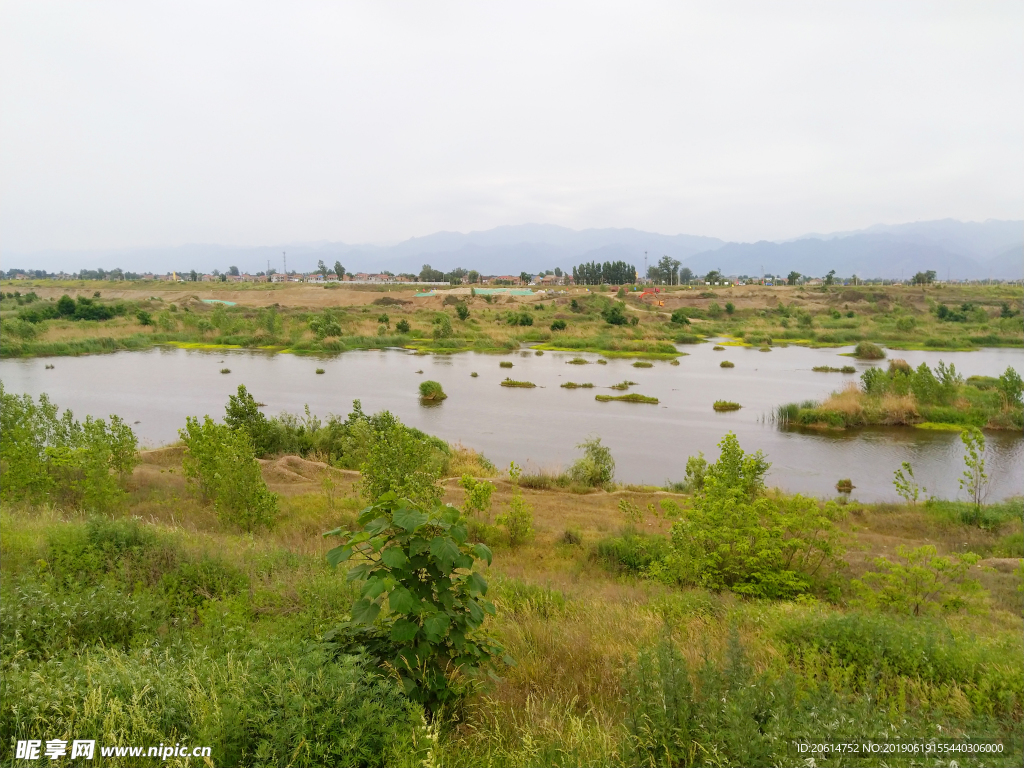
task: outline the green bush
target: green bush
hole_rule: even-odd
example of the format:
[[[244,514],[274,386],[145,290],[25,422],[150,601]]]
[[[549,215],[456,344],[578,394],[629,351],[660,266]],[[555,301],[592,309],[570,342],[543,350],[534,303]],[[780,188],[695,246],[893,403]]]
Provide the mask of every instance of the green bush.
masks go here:
[[[58,408],[42,393],[37,404],[30,395],[17,396],[6,393],[0,381],[0,430],[4,438],[0,442],[0,497],[7,501],[21,500],[38,501],[50,499],[74,508],[95,511],[107,511],[122,505],[126,499],[124,484],[138,462],[137,440],[130,426],[117,416],[111,416],[109,422],[87,416],[84,422],[77,422],[69,410],[58,417]]]
[[[569,470],[567,474],[574,482],[587,487],[601,487],[614,482],[615,462],[608,447],[602,444],[600,437],[593,437],[575,446],[584,452],[584,456],[576,461]]]
[[[883,557],[874,558],[872,563],[877,570],[869,571],[860,579],[851,582],[860,604],[879,609],[916,616],[932,612],[952,612],[979,605],[984,594],[979,582],[969,577],[969,570],[981,558],[974,553],[940,556],[934,546],[926,545],[912,549],[901,545],[896,548],[895,558]]]
[[[374,427],[366,437],[368,445],[365,459],[359,468],[362,474],[361,492],[368,501],[375,502],[389,492],[417,503],[428,503],[440,499],[442,490],[437,484],[447,465],[447,456],[437,451],[431,441],[423,439],[420,433],[408,428],[388,412],[383,412]]]
[[[357,531],[333,530],[324,535],[340,535],[343,543],[329,552],[327,558],[335,566],[356,556],[360,562],[349,570],[347,580],[364,582],[360,597],[351,608],[352,622],[342,625],[328,638],[359,637],[358,627],[371,625],[380,615],[386,601],[389,611],[380,622],[388,640],[378,643],[384,664],[400,677],[405,693],[434,713],[443,705],[454,703],[469,691],[454,684],[454,671],[475,680],[492,670],[503,649],[479,630],[487,613],[495,613],[494,605],[484,599],[488,588],[486,580],[473,570],[476,559],[492,560],[487,546],[467,543],[468,532],[458,510],[434,500],[415,505],[389,491],[360,513]]]
[[[245,429],[235,430],[228,426],[216,423],[207,415],[201,424],[196,417],[187,417],[185,428],[178,431],[185,446],[183,465],[185,476],[193,482],[204,500],[212,503],[218,516],[224,521],[250,531],[271,525],[277,516],[277,496],[268,490],[255,457],[251,438]]]
[[[323,766],[419,766],[430,743],[425,733],[421,710],[405,698],[391,680],[375,671],[366,656],[332,656],[309,642],[280,639],[251,641],[235,639],[235,654],[210,654],[206,648],[154,647],[129,651],[99,647],[77,656],[54,659],[39,665],[15,667],[5,671],[5,694],[0,703],[0,759],[12,763],[15,739],[53,739],[55,734],[88,734],[100,744],[181,744],[209,746],[217,765],[250,766],[285,765],[308,768]]]
[[[866,359],[873,360],[886,358],[885,351],[880,347],[870,342],[865,341],[857,344],[854,351],[854,356],[860,359]]]
[[[420,399],[432,401],[440,401],[447,398],[440,383],[432,380],[420,382],[419,389]]]
[[[565,320],[561,319],[555,319],[550,326],[550,330],[555,331],[561,331],[567,329],[567,324]]]
[[[506,529],[509,544],[512,548],[516,548],[530,539],[533,535],[533,508],[523,498],[519,482],[521,475],[521,470],[514,462],[510,464],[509,475],[513,488],[512,496],[504,513],[496,517],[496,522]]]

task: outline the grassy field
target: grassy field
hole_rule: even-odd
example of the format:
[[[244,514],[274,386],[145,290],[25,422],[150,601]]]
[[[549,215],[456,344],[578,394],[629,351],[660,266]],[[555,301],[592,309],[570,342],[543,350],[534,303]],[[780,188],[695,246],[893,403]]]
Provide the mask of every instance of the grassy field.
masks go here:
[[[486,625],[514,660],[495,681],[429,725],[385,674],[375,674],[365,657],[336,656],[323,635],[346,617],[358,589],[326,564],[324,530],[351,524],[360,506],[358,474],[290,455],[262,462],[262,475],[281,501],[276,525],[258,534],[233,530],[196,498],[184,479],[180,447],[146,453],[128,481],[128,500],[121,512],[93,518],[50,504],[4,504],[0,521],[3,695],[0,722],[4,762],[17,738],[69,738],[82,733],[114,743],[210,745],[215,765],[435,765],[439,766],[808,765],[794,741],[919,741],[969,738],[1003,743],[1002,756],[954,758],[962,765],[1020,765],[1024,707],[1024,653],[1020,559],[1024,552],[1021,500],[982,508],[950,501],[909,506],[845,503],[837,519],[846,549],[831,592],[788,600],[750,599],[730,591],[680,587],[652,577],[646,567],[666,548],[674,508],[685,516],[693,497],[654,489],[538,490],[497,477],[491,505],[472,529],[496,554],[485,574],[498,612]],[[872,558],[929,543],[941,554],[974,553],[982,559],[971,569],[984,591],[972,609],[930,616],[898,615],[856,605],[850,583],[871,568]],[[532,510],[533,537],[513,549],[494,522],[518,492]],[[857,762],[866,765],[951,765],[950,760],[896,757]],[[445,501],[462,505],[466,493],[454,477],[443,482]],[[465,453],[451,472],[481,471],[481,462]],[[849,758],[817,757],[816,765],[851,765]]]
[[[167,344],[260,348],[298,353],[337,353],[345,350],[402,346],[427,352],[510,351],[527,342],[543,350],[587,351],[610,357],[669,359],[679,356],[675,343],[698,343],[707,337],[730,336],[730,344],[763,347],[784,344],[839,346],[867,340],[895,348],[948,350],[1021,345],[1023,331],[1020,289],[1010,286],[729,287],[706,290],[675,288],[659,295],[663,306],[640,302],[635,292],[571,288],[564,294],[524,296],[472,296],[469,288],[442,290],[430,297],[414,297],[415,289],[390,286],[239,285],[215,283],[136,283],[7,281],[0,285],[0,321],[3,331],[2,356],[67,355],[97,353]],[[64,294],[110,309],[108,319],[72,305],[59,317],[49,317]],[[236,305],[207,303],[211,299]],[[461,305],[469,312],[460,319]]]

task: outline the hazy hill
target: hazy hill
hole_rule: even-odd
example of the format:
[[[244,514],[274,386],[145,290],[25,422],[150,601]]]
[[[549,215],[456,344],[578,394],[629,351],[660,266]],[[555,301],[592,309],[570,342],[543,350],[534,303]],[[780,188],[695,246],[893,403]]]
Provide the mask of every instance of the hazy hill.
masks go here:
[[[250,272],[282,268],[282,251],[287,251],[289,269],[312,270],[320,258],[331,267],[337,259],[350,271],[418,272],[425,262],[445,271],[460,266],[487,274],[532,272],[559,267],[568,270],[578,262],[626,260],[642,271],[646,251],[652,264],[665,254],[677,259],[700,275],[713,268],[728,274],[788,273],[791,269],[807,275],[821,276],[833,269],[843,276],[898,278],[929,269],[953,278],[1024,278],[1024,221],[961,222],[950,219],[897,225],[879,225],[858,231],[808,235],[786,242],[727,243],[716,238],[680,234],[666,235],[625,228],[574,230],[554,225],[524,224],[468,233],[440,232],[387,246],[320,242],[243,248],[198,244],[169,248],[79,251],[3,252],[4,269],[18,268],[75,271],[84,268],[121,268],[137,272],[227,269],[231,264]]]

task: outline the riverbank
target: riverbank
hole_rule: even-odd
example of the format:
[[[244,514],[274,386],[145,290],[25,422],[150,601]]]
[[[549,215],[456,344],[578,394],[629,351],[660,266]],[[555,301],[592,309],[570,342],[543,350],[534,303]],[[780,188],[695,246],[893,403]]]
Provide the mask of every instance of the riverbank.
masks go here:
[[[727,335],[735,346],[773,347],[790,344],[824,347],[870,341],[896,349],[963,350],[1024,344],[1021,297],[1013,286],[941,286],[793,287],[731,286],[703,290],[674,287],[641,301],[636,290],[569,288],[526,296],[472,294],[472,288],[441,290],[423,298],[400,286],[241,285],[237,284],[7,281],[0,284],[0,324],[4,333],[0,354],[5,357],[77,355],[146,348],[169,342],[322,354],[395,345],[432,353],[515,350],[522,345],[539,345],[540,349],[586,351],[609,356],[667,359],[679,354],[675,346]],[[57,306],[66,294],[73,303]]]
[[[263,477],[281,501],[274,528],[251,535],[231,529],[187,489],[179,450],[147,453],[129,481],[128,506],[109,517],[87,518],[58,506],[3,505],[0,521],[5,696],[0,707],[0,733],[5,757],[16,737],[37,738],[72,730],[110,744],[160,742],[210,745],[216,763],[317,765],[359,751],[361,765],[509,765],[637,765],[660,738],[676,751],[692,743],[670,730],[644,730],[642,717],[662,710],[698,726],[690,738],[734,764],[803,765],[792,741],[967,739],[1002,744],[1001,754],[958,758],[958,765],[1018,765],[1024,696],[1024,652],[1018,574],[1022,537],[1019,505],[985,507],[980,517],[965,505],[846,505],[837,521],[845,549],[838,591],[797,601],[749,599],[728,590],[674,586],[643,571],[663,548],[673,521],[663,510],[692,507],[688,493],[518,490],[532,514],[533,535],[512,548],[493,521],[518,493],[506,478],[495,478],[490,510],[475,529],[495,553],[490,567],[479,564],[497,613],[483,627],[515,662],[429,730],[395,683],[368,659],[338,655],[324,637],[344,620],[359,591],[326,563],[326,529],[350,526],[363,503],[354,493],[360,476],[292,456],[262,464]],[[916,616],[859,605],[849,585],[899,549],[933,545],[939,558],[969,553],[981,558],[970,574],[982,590],[972,610]],[[443,483],[445,501],[462,506],[467,494],[454,479]],[[816,765],[846,765],[849,759],[823,756]],[[914,759],[895,754],[887,764],[910,765]]]

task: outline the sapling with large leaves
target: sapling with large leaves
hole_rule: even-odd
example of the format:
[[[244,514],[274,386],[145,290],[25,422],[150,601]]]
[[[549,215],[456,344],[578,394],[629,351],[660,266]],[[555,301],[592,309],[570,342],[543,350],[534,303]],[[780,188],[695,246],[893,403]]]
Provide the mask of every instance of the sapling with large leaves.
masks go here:
[[[473,567],[479,559],[491,563],[492,553],[484,544],[471,544],[460,510],[430,498],[414,502],[387,491],[359,514],[356,530],[335,529],[323,535],[341,537],[342,543],[326,554],[333,567],[351,560],[359,561],[348,570],[347,580],[362,583],[361,595],[351,607],[351,622],[341,625],[324,639],[333,640],[340,632],[357,632],[374,624],[388,637],[381,645],[381,664],[398,675],[407,694],[432,714],[469,693],[471,682],[495,676],[496,662],[504,653],[502,646],[480,629],[487,614],[495,614],[495,606],[486,599],[488,583]]]

